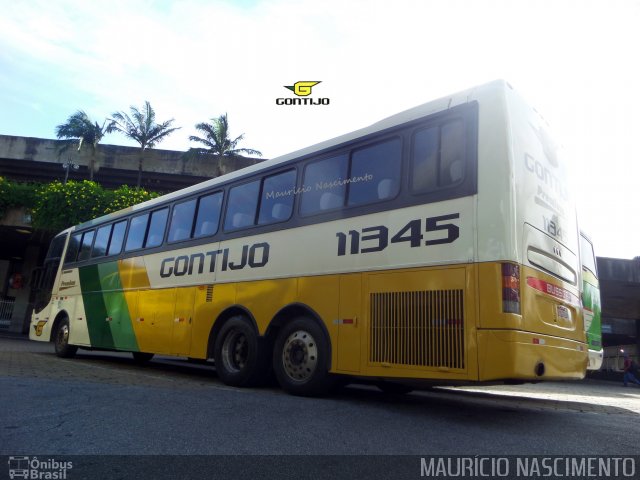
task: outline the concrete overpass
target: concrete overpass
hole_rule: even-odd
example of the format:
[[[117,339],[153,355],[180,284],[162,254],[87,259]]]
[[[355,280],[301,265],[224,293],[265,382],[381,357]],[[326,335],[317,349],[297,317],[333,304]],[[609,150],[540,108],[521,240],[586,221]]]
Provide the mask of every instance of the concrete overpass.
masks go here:
[[[32,226],[28,211],[18,208],[6,212],[0,220],[0,328],[18,332],[27,330],[32,302],[30,284],[32,270],[42,262],[53,232],[36,231]],[[20,182],[48,182],[65,179],[82,180],[89,179],[90,149],[78,152],[73,146],[60,155],[61,141],[49,139],[0,135],[0,176]],[[145,154],[141,186],[148,190],[163,192],[174,191],[256,163],[262,160],[250,158],[184,159],[184,152],[158,149],[149,149]],[[96,154],[97,169],[93,179],[106,188],[116,188],[122,185],[136,186],[140,152],[139,148],[111,145],[99,145]]]

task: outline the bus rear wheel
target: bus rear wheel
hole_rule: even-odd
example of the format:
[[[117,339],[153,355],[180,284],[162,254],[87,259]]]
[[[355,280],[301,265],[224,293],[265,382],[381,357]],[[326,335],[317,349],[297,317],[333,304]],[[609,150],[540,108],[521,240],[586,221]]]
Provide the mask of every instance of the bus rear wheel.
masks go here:
[[[239,315],[231,318],[225,323],[216,337],[214,345],[214,355],[215,367],[218,375],[224,383],[231,386],[246,387],[261,385],[267,380],[269,370],[268,347],[264,338],[259,337],[254,327],[246,317]]]
[[[69,319],[64,317],[57,326],[54,336],[54,346],[56,355],[63,358],[69,358],[74,356],[77,351],[77,347],[69,344],[69,332],[70,334]]]
[[[287,392],[295,395],[308,396],[316,396],[325,394],[330,391],[334,384],[335,379],[329,372],[329,346],[324,333],[317,323],[306,317],[299,317],[288,324],[279,332],[273,354],[273,368],[279,384]]]

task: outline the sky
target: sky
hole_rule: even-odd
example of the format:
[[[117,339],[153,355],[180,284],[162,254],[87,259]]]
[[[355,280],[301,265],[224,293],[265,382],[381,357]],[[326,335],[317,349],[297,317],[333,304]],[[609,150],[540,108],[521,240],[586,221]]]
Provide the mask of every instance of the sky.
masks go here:
[[[159,0],[0,0],[0,134],[55,139],[55,127],[79,109],[100,123],[113,113],[151,102],[159,122],[173,118],[180,129],[156,147],[183,151],[194,145],[187,137],[198,134],[193,126],[227,112],[232,136],[246,135],[240,146],[260,150],[268,159],[362,128],[402,110],[494,79],[506,79],[544,116],[569,159],[581,226],[591,235],[598,256],[629,258],[640,255],[640,56],[640,0],[427,0],[419,1],[275,0],[271,1]],[[329,106],[276,106],[276,98],[293,96],[284,87],[300,81],[321,81],[313,89],[314,96],[331,99]],[[105,137],[103,143],[133,146],[132,142],[115,133]]]

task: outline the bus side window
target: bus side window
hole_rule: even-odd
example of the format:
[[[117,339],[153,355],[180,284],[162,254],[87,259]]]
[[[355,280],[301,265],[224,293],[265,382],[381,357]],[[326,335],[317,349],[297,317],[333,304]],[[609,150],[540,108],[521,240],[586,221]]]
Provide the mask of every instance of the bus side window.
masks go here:
[[[80,233],[76,233],[71,236],[65,257],[64,264],[69,263],[75,261],[80,247],[80,243],[82,234]]]
[[[129,251],[142,248],[149,218],[149,214],[147,213],[132,218],[125,246],[125,251]]]
[[[78,255],[78,261],[86,260],[90,258],[91,249],[95,233],[95,230],[87,231],[83,234],[80,251]]]
[[[411,167],[411,187],[413,192],[420,193],[428,192],[460,183],[464,179],[465,171],[466,145],[466,135],[464,122],[460,120],[454,120],[441,125],[419,130],[414,134]]]
[[[439,147],[439,130],[438,126],[418,131],[414,136],[413,141],[413,147],[411,167],[411,189],[415,192],[434,191],[437,187],[437,167]]]
[[[343,206],[346,188],[346,180],[348,173],[348,157],[345,153],[337,156],[310,163],[305,167],[303,181],[303,187],[305,190],[302,195],[300,211],[302,215],[309,215],[328,210],[332,210]]]
[[[464,122],[461,120],[457,120],[444,124],[441,128],[441,147],[439,171],[439,186],[449,186],[460,182],[464,176],[465,154],[466,148]]]
[[[294,194],[296,186],[296,173],[294,169],[289,171],[268,177],[264,179],[263,184],[258,223],[261,225],[288,220],[292,214],[294,199]]]
[[[397,138],[353,151],[351,167],[348,204],[349,206],[366,204],[393,198],[398,194],[400,185],[401,149],[401,140]]]
[[[100,257],[106,255],[106,253],[110,235],[111,235],[112,225],[108,225],[106,226],[100,227],[97,231],[96,237],[91,255],[92,258]]]
[[[582,259],[582,266],[590,270],[593,274],[597,276],[597,272],[595,256],[593,246],[590,241],[581,235],[580,239]]]
[[[155,211],[151,214],[149,229],[145,243],[145,248],[150,248],[158,246],[162,244],[163,240],[168,217],[168,208],[163,208],[163,209]]]
[[[192,226],[194,221],[196,206],[196,198],[188,201],[176,204],[173,208],[168,237],[168,242],[174,242],[187,239],[191,237]]]
[[[198,209],[194,234],[194,238],[214,235],[217,232],[220,218],[223,195],[222,192],[217,192],[213,194],[201,197],[198,203]]]
[[[258,197],[260,185],[260,181],[257,180],[252,182],[237,186],[230,189],[229,198],[225,218],[224,227],[225,231],[230,231],[254,225],[258,201]]]
[[[114,224],[110,242],[109,243],[107,255],[109,256],[119,254],[121,251],[123,243],[127,224],[127,220],[125,220]]]

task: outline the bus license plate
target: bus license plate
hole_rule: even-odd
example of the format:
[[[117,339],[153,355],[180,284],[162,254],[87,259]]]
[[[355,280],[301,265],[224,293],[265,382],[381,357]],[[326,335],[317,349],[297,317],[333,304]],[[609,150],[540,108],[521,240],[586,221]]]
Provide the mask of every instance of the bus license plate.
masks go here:
[[[556,308],[558,318],[566,320],[570,320],[571,318],[570,312],[568,308],[564,306],[560,305],[557,305]]]

